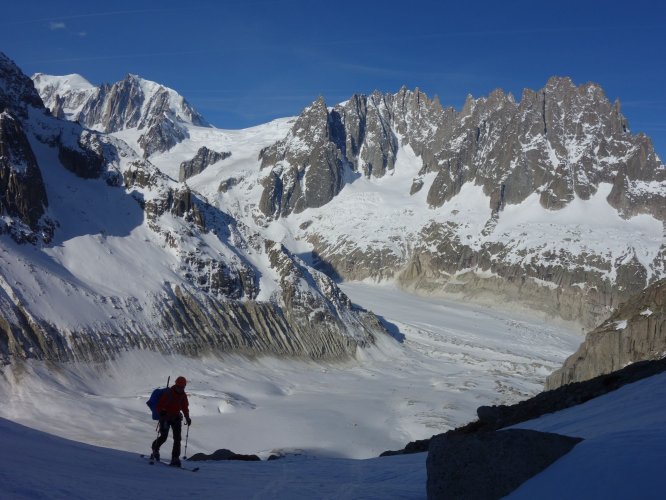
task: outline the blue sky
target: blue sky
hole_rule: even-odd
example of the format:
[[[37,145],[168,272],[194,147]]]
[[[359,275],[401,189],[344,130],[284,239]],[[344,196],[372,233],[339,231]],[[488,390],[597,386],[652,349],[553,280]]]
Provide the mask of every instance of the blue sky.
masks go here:
[[[633,132],[643,131],[652,137],[662,158],[666,158],[666,3],[656,1],[505,1],[448,2],[444,1],[266,1],[118,1],[110,2],[30,0],[4,3],[0,20],[0,48],[27,73],[81,74],[94,83],[113,82],[132,72],[179,90],[214,126],[237,129],[297,113],[321,94],[330,105],[346,99],[355,92],[396,91],[404,84],[439,96],[442,103],[459,109],[468,93],[482,97],[498,86],[519,96],[525,87],[539,89],[551,75],[570,75],[577,84],[594,81],[602,85],[611,101],[619,98]]]

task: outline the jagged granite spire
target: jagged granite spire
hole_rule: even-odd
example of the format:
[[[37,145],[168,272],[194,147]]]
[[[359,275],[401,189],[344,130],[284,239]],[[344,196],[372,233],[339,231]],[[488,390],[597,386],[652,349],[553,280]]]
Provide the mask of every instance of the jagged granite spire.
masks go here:
[[[504,204],[520,203],[533,193],[539,194],[542,206],[551,209],[561,209],[576,196],[587,200],[602,182],[615,183],[609,200],[627,216],[639,213],[650,213],[662,219],[666,218],[664,204],[647,197],[641,183],[662,182],[666,175],[649,139],[642,135],[632,135],[617,103],[611,104],[598,84],[590,83],[576,87],[569,78],[552,77],[540,91],[525,90],[519,102],[499,88],[483,98],[468,97],[460,112],[442,107],[438,100],[431,100],[418,89],[410,91],[403,87],[397,94],[357,95],[328,112],[321,98],[305,109],[286,138],[262,152],[261,163],[263,170],[270,167],[260,208],[268,216],[283,216],[325,203],[341,189],[339,165],[347,164],[367,177],[382,177],[393,170],[398,147],[408,144],[423,162],[422,174],[437,173],[428,190],[427,202],[437,208],[455,196],[466,181],[480,184],[491,197],[491,208],[496,209]],[[300,194],[302,181],[309,178],[311,170],[336,173],[317,177],[320,182],[313,188],[317,194],[307,201]],[[412,194],[423,187],[422,178],[416,178]],[[326,155],[312,154],[326,149]]]

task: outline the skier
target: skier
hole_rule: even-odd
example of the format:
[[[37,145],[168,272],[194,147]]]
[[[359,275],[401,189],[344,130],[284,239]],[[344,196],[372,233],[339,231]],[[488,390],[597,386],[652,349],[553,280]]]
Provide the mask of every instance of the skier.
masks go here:
[[[187,395],[185,392],[186,380],[183,376],[179,376],[176,380],[174,385],[163,393],[157,405],[157,410],[160,416],[159,421],[159,436],[152,444],[152,457],[158,461],[160,456],[159,451],[161,445],[165,443],[168,437],[170,427],[173,431],[173,441],[172,458],[170,464],[172,466],[180,467],[181,433],[182,420],[184,415],[187,425],[191,425],[191,419],[189,415],[189,405]]]

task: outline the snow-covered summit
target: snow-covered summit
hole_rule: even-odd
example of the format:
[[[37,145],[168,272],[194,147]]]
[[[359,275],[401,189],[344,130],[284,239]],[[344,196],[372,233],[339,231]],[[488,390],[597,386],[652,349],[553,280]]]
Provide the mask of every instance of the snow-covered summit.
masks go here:
[[[96,87],[81,75],[77,74],[71,74],[59,76],[40,73],[35,73],[31,78],[35,85],[35,87],[42,96],[45,88],[50,88],[62,93],[73,90],[86,90]]]
[[[121,80],[113,84],[92,85],[79,75],[54,76],[38,73],[33,76],[33,81],[43,100],[54,116],[78,122],[85,127],[108,133],[130,130],[135,130],[135,142],[143,151],[145,157],[168,150],[178,143],[188,137],[187,125],[208,126],[204,118],[179,94],[175,90],[133,74],[128,74]]]
[[[60,76],[49,75],[41,73],[36,73],[31,78],[46,107],[50,109],[55,116],[73,121],[77,121],[82,108],[88,100],[99,94],[99,88],[95,86],[79,74],[72,74]]]

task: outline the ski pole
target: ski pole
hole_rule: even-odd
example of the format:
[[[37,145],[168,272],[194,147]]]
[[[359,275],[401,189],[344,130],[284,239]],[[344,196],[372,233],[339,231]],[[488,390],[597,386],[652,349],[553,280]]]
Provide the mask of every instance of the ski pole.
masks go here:
[[[187,460],[187,446],[188,442],[189,432],[190,425],[188,425],[187,428],[186,437],[186,441],[184,454],[183,459]]]

